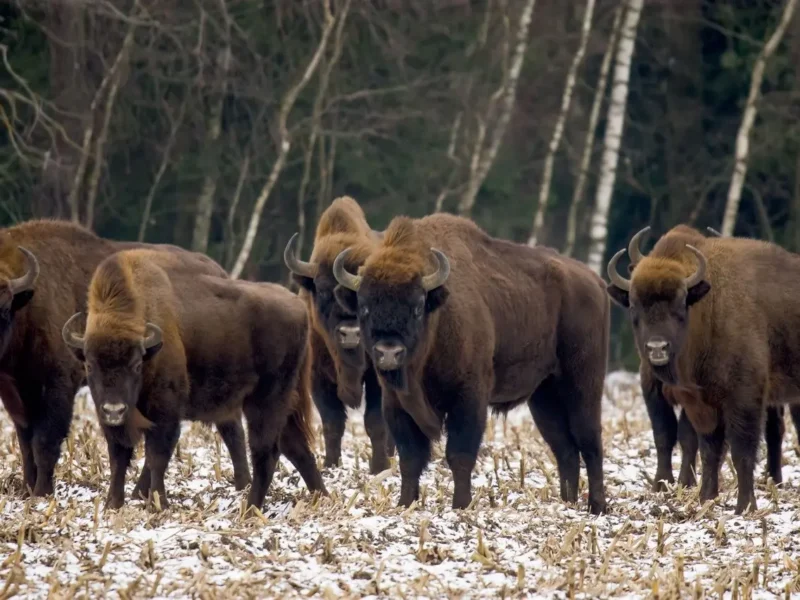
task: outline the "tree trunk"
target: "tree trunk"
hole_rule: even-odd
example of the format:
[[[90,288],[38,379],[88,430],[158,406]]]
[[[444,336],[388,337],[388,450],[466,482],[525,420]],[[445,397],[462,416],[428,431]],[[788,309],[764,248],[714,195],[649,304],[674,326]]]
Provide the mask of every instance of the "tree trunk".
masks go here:
[[[488,148],[483,147],[487,123],[479,121],[479,133],[467,187],[460,201],[458,209],[461,215],[470,216],[476,200],[477,194],[485,179],[495,159],[514,108],[517,85],[528,45],[528,34],[536,0],[526,0],[521,14],[517,33],[515,50],[502,85],[493,96],[487,114],[492,116],[497,101],[502,101],[499,114],[493,126]]]
[[[600,275],[607,242],[608,226],[608,216],[615,184],[617,167],[625,120],[630,74],[638,27],[644,0],[628,0],[626,13],[616,54],[613,85],[608,111],[600,176],[590,230],[590,243],[587,264],[596,274]]]
[[[579,45],[568,72],[560,109],[548,150],[543,171],[542,182],[537,206],[530,236],[528,240],[528,246],[535,247],[541,235],[549,198],[555,157],[560,145],[566,121],[569,111],[578,71],[584,57],[591,29],[595,0],[587,0],[583,20]]]
[[[594,146],[595,135],[606,90],[613,55],[619,36],[625,7],[621,5],[617,7],[607,47],[602,60],[597,84],[585,137],[578,178],[573,193],[568,214],[566,240],[564,255],[571,256],[574,251],[577,229],[578,212],[582,203]]]
[[[287,125],[289,115],[299,95],[303,90],[315,72],[325,50],[336,20],[331,13],[329,0],[325,0],[323,5],[325,14],[325,23],[319,44],[316,50],[298,83],[294,84],[283,98],[278,118],[278,131],[279,135],[278,154],[270,174],[257,199],[246,232],[242,247],[230,274],[232,279],[238,279],[243,270],[252,250],[263,210],[270,195],[281,173],[291,146],[290,134]]]
[[[741,124],[736,139],[735,164],[728,195],[721,231],[722,235],[727,237],[733,235],[744,183],[748,166],[750,134],[757,114],[757,104],[760,97],[760,91],[767,62],[778,46],[792,18],[798,0],[787,0],[779,23],[772,35],[762,49],[755,62],[751,77],[751,84]]]

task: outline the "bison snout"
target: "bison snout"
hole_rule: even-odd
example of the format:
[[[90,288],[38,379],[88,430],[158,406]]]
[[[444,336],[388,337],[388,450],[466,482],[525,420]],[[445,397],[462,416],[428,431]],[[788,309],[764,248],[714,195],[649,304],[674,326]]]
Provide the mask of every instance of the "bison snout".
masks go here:
[[[338,326],[336,330],[339,344],[343,349],[351,349],[355,348],[359,345],[361,340],[359,325],[345,325],[343,324]]]
[[[670,347],[670,343],[666,340],[662,338],[656,338],[654,337],[647,341],[646,346],[649,362],[655,366],[663,366],[669,363],[670,359],[669,351]]]
[[[382,370],[394,370],[403,366],[406,355],[406,348],[399,344],[378,342],[373,348],[374,360],[378,368]]]
[[[105,424],[111,426],[118,426],[123,424],[127,411],[127,406],[123,403],[104,403],[101,408],[102,417]]]

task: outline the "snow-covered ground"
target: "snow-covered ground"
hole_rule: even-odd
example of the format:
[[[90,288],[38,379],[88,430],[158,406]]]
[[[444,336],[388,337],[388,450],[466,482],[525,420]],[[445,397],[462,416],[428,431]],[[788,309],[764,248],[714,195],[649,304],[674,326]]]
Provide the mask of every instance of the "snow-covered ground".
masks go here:
[[[517,597],[538,598],[657,597],[772,598],[800,588],[800,462],[796,453],[797,438],[788,418],[784,454],[784,485],[780,490],[759,485],[759,512],[734,518],[735,486],[729,460],[722,471],[722,493],[716,504],[700,507],[696,489],[652,494],[647,480],[655,471],[655,450],[636,375],[614,372],[608,376],[604,409],[605,476],[610,513],[596,518],[586,512],[586,477],[581,469],[582,498],[577,507],[560,502],[554,461],[525,408],[490,422],[472,484],[478,499],[468,511],[451,511],[452,481],[439,444],[424,479],[424,503],[409,510],[396,509],[400,479],[396,469],[372,478],[367,472],[369,445],[358,414],[349,422],[342,467],[323,473],[331,497],[314,501],[293,468],[283,458],[265,503],[263,519],[241,519],[244,494],[234,491],[229,456],[214,430],[187,423],[166,481],[174,505],[162,513],[147,513],[140,501],[129,501],[121,511],[103,511],[108,474],[107,454],[89,397],[79,395],[73,430],[59,462],[55,499],[29,501],[20,500],[19,454],[13,429],[4,412],[0,411],[0,597],[202,597]],[[128,477],[128,496],[143,461],[140,451]],[[672,459],[677,475],[679,453]],[[318,458],[324,455],[318,435]]]

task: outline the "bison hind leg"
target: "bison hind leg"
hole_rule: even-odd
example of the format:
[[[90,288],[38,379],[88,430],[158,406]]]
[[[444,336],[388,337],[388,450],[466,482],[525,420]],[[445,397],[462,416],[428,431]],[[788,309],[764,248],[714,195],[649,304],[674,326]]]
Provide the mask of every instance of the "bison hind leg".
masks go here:
[[[327,491],[316,463],[315,457],[297,420],[292,415],[287,421],[280,438],[280,450],[298,471],[303,479],[308,489],[313,492],[318,491],[323,495],[328,495]]]
[[[782,442],[785,434],[784,415],[784,406],[767,408],[766,419],[765,435],[767,450],[767,477],[771,477],[776,485],[782,483]]]

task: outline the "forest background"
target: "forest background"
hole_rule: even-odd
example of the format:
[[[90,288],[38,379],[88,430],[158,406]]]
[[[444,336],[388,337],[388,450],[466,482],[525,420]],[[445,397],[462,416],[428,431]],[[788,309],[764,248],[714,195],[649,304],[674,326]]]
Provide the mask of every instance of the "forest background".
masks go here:
[[[442,210],[471,217],[493,235],[529,244],[544,244],[577,257],[605,276],[605,261],[643,225],[654,227],[650,241],[679,222],[772,241],[800,252],[800,21],[793,0],[7,0],[0,3],[0,227],[37,217],[71,218],[108,237],[173,243],[210,254],[237,277],[288,282],[281,252],[292,233],[300,231],[304,257],[308,257],[317,218],[334,197],[348,193],[361,203],[373,228],[382,230],[398,213],[418,217]],[[611,366],[636,369],[637,360],[625,314],[614,309]]]

